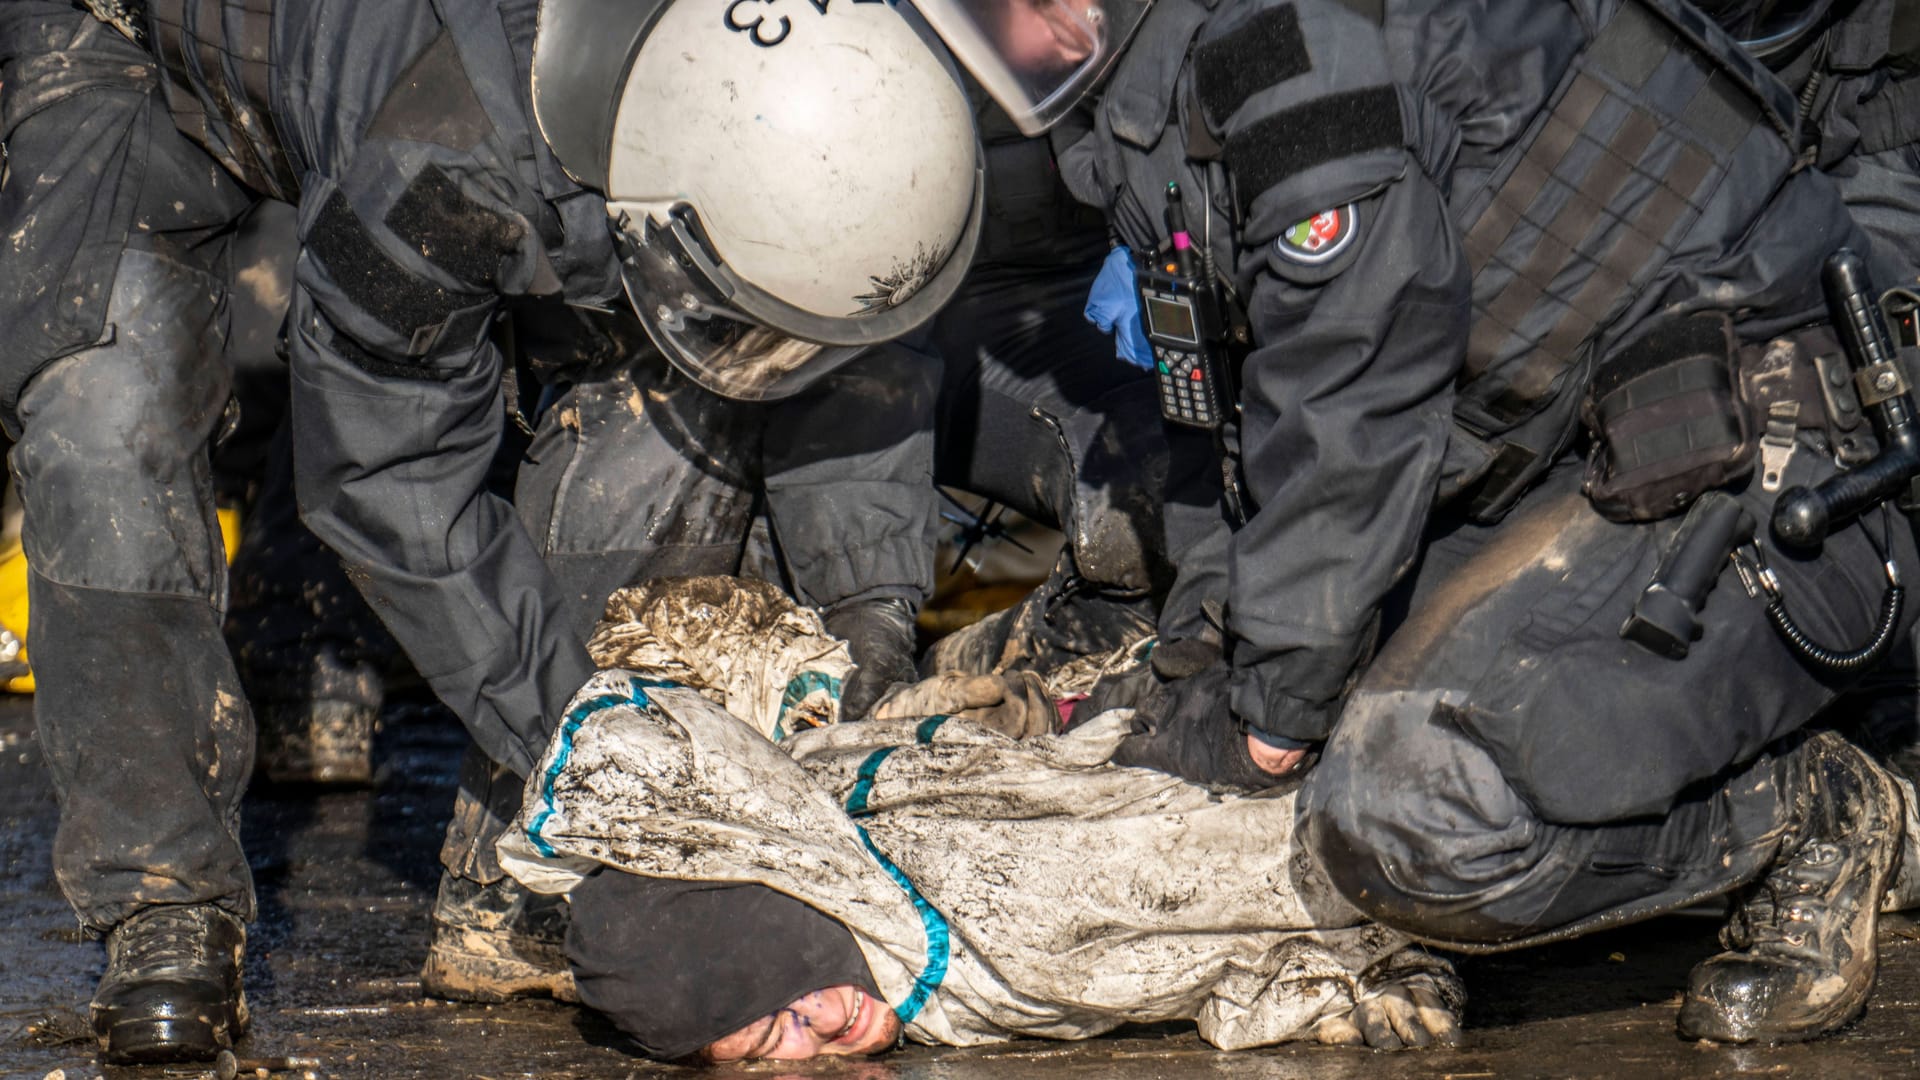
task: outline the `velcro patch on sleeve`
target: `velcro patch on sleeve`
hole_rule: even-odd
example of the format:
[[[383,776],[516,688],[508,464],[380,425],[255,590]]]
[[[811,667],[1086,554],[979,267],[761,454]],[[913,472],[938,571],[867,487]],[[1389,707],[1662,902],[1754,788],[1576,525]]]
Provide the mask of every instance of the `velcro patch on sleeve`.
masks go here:
[[[1217,130],[1255,93],[1307,73],[1312,66],[1295,5],[1288,3],[1260,12],[1235,31],[1197,46],[1194,59],[1195,92],[1209,124]]]
[[[1293,176],[1315,166],[1371,151],[1405,145],[1398,99],[1391,85],[1380,85],[1326,95],[1264,117],[1229,135],[1223,155],[1233,177],[1239,209],[1244,213],[1261,194]]]
[[[384,254],[341,192],[336,191],[325,201],[306,238],[306,249],[317,259],[347,299],[384,326],[410,341],[419,329],[441,325],[454,312],[475,302],[471,296],[461,297],[415,275]]]
[[[428,164],[416,176],[385,216],[385,225],[398,238],[420,253],[429,263],[476,289],[494,289],[501,257],[516,248],[525,232],[521,223],[462,194],[452,177],[436,165]]]

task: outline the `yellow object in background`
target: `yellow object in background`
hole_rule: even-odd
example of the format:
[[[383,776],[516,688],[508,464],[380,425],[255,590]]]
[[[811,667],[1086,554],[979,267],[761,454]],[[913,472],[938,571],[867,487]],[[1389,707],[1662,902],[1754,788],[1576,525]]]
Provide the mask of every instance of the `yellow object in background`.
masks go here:
[[[29,620],[28,587],[28,565],[19,537],[13,534],[0,543],[0,627],[22,644],[27,640]],[[231,564],[240,539],[241,515],[239,509],[221,507],[216,511],[227,563]],[[0,689],[8,693],[32,694],[36,686],[30,670],[25,674],[5,680]],[[15,659],[24,664],[29,662],[23,645]]]

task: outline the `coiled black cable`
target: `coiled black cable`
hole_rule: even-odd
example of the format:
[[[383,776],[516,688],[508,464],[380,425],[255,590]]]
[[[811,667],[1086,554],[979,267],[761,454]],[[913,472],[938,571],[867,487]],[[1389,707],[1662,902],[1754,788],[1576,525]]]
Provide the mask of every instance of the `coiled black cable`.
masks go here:
[[[1809,663],[1833,675],[1857,674],[1873,667],[1883,659],[1893,642],[1904,604],[1904,587],[1900,581],[1898,570],[1889,553],[1891,546],[1891,511],[1882,502],[1883,537],[1876,543],[1871,528],[1863,526],[1863,535],[1882,560],[1889,585],[1880,605],[1880,618],[1872,636],[1864,645],[1849,651],[1836,650],[1815,642],[1789,614],[1777,585],[1767,586],[1769,602],[1765,613],[1791,649]],[[1769,570],[1767,580],[1773,581]]]
[[[1891,583],[1882,599],[1880,620],[1872,638],[1860,648],[1843,652],[1826,647],[1813,640],[1792,618],[1780,597],[1773,597],[1766,609],[1768,617],[1791,648],[1808,662],[1835,675],[1853,674],[1869,669],[1882,660],[1893,642],[1904,603],[1904,586]]]

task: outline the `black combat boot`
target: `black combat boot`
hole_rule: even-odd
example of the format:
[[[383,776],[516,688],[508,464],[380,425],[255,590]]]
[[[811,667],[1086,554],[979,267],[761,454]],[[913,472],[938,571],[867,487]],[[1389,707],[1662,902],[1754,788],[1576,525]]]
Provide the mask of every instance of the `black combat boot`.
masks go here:
[[[569,915],[564,897],[533,894],[508,877],[487,885],[443,872],[432,916],[431,945],[420,976],[426,994],[448,1000],[497,1003],[520,997],[547,996],[572,1003],[578,1000],[564,947]]]
[[[1780,796],[1788,801],[1786,832],[1772,868],[1740,900],[1720,938],[1727,950],[1694,967],[1677,1024],[1683,1037],[1734,1043],[1803,1041],[1831,1032],[1859,1016],[1872,987],[1877,967],[1876,932],[1880,902],[1893,874],[1903,831],[1902,799],[1891,776],[1840,736],[1824,732],[1807,741],[1785,764]]]
[[[257,720],[256,770],[269,783],[342,787],[363,786],[373,783],[373,741],[384,697],[385,675],[373,661],[344,659],[335,645],[327,644],[302,654],[294,671],[246,671]]]
[[[107,937],[108,964],[91,1005],[92,1024],[102,1043],[103,1058],[110,1064],[131,1065],[211,1059],[245,1033],[249,1019],[243,991],[241,968],[246,934],[240,919],[209,904],[152,907],[138,912],[113,929]]]

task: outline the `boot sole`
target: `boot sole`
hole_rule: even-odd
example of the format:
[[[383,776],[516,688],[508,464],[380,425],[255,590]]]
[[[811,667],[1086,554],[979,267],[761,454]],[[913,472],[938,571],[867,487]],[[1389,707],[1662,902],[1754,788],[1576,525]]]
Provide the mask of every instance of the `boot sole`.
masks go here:
[[[1834,1033],[1857,1020],[1863,1013],[1877,980],[1877,969],[1874,977],[1866,981],[1862,989],[1839,1000],[1836,1006],[1803,1027],[1773,1031],[1735,1026],[1724,1023],[1728,1018],[1724,1013],[1689,999],[1683,1003],[1677,1022],[1678,1031],[1683,1038],[1729,1044],[1782,1044],[1812,1041]]]
[[[488,1004],[499,1004],[518,999],[546,996],[562,1002],[577,1003],[579,999],[571,971],[542,969],[533,965],[504,962],[500,958],[447,953],[446,949],[429,953],[420,974],[422,989],[426,995],[443,1000]]]

